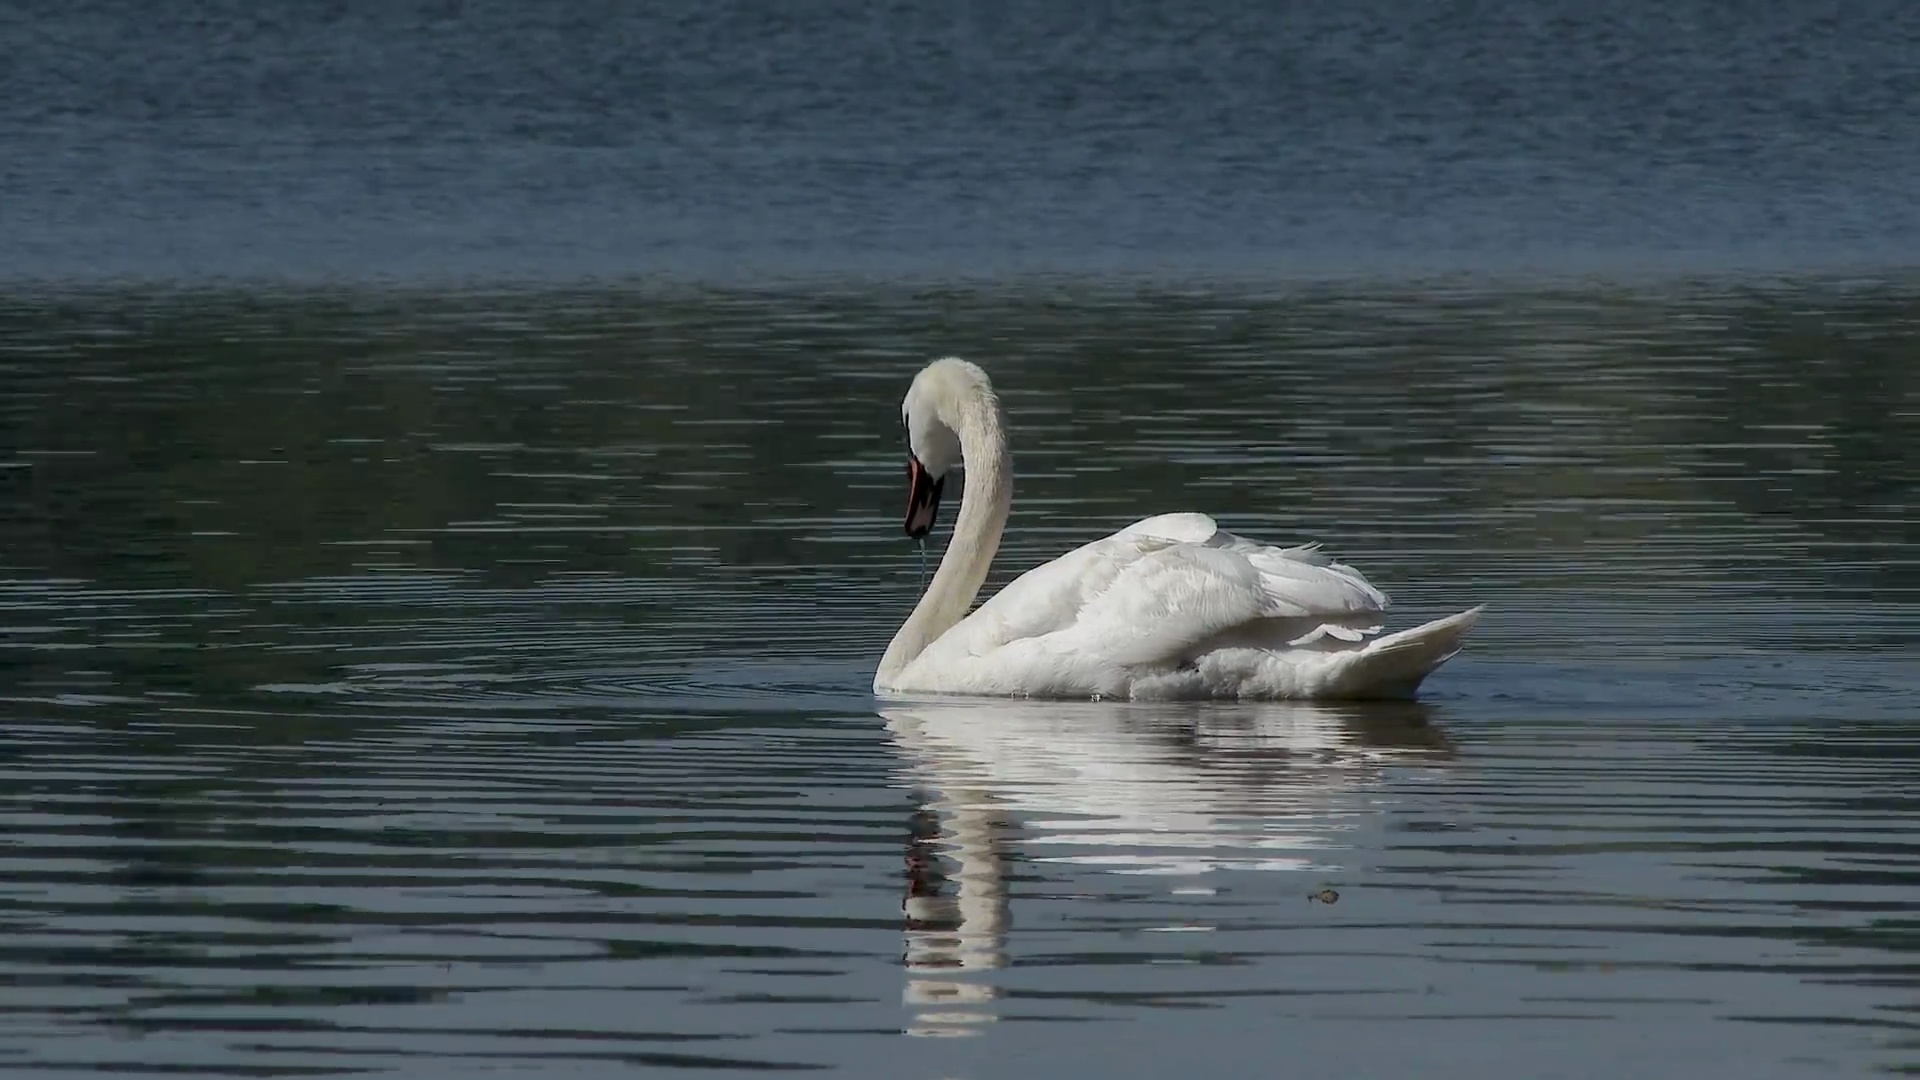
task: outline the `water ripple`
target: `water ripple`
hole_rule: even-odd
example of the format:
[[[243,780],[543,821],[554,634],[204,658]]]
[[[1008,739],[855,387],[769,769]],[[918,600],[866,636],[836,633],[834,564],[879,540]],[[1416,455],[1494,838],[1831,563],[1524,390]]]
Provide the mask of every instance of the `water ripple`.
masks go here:
[[[1030,1073],[1140,1075],[1143,1044],[1231,1075],[1284,1038],[1292,1061],[1344,1075],[1503,1075],[1505,1056],[1590,1075],[1831,1073],[1912,1066],[1917,700],[1913,429],[1910,293],[1806,283],[1796,291],[1277,293],[969,290],[319,298],[105,296],[2,307],[1,483],[19,511],[0,518],[0,975],[0,1060],[24,1070],[229,1073],[832,1069],[885,1074],[907,1038],[928,1075],[973,1075],[1017,1056]],[[1195,506],[1250,534],[1325,542],[1391,593],[1398,621],[1489,603],[1472,645],[1406,709],[872,700],[870,667],[921,588],[918,553],[900,535],[898,396],[933,327],[938,347],[993,364],[1016,440],[1016,510],[990,584],[1149,512]]]

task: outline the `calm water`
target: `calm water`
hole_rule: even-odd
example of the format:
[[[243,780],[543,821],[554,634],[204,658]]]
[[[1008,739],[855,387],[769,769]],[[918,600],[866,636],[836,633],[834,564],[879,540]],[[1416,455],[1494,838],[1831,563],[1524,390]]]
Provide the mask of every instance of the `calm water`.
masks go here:
[[[1820,1077],[1920,1070],[1920,153],[1920,7],[1891,1],[1765,11],[1722,4],[1276,5],[741,3],[28,3],[0,11],[0,1074],[718,1075],[788,1069],[935,1080],[1040,1076]],[[952,352],[988,365],[1011,412],[1015,513],[991,583],[1148,513],[1200,508],[1239,532],[1325,544],[1391,593],[1400,625],[1488,602],[1472,644],[1407,707],[1359,708],[873,701],[870,669],[917,594],[920,561],[903,537],[899,398],[919,363]]]
[[[754,0],[336,2],[189,0],[159,8],[126,0],[10,0],[0,25],[0,278],[560,279],[642,273],[740,279],[762,274],[1235,271],[1265,275],[1402,274],[1410,269],[1548,271],[1911,266],[1920,242],[1920,6],[1901,0],[1753,6],[1709,1],[1539,0],[1523,4],[1325,3],[827,0],[778,11]]]
[[[17,298],[0,314],[5,370],[0,807],[0,1068],[465,1076],[483,1065],[545,1074],[824,1068],[858,1076],[1253,1074],[1283,1060],[1299,1075],[1829,1075],[1920,1066],[1920,654],[1914,289],[1810,286],[1638,293],[945,291],[436,294],[79,294]],[[899,393],[923,356],[952,348],[993,364],[1011,414],[1019,487],[997,579],[1144,512],[1196,505],[1251,533],[1325,541],[1388,588],[1407,622],[1485,600],[1491,616],[1418,705],[1384,710],[956,702],[878,707],[865,690],[873,662],[915,595],[918,560],[900,533]]]

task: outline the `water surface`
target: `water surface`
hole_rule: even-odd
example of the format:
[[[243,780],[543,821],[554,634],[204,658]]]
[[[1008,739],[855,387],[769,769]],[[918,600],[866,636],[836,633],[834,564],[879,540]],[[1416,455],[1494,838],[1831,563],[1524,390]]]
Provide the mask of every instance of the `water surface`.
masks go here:
[[[1918,1070],[1920,542],[1920,186],[1920,7],[1890,1],[1741,11],[1725,4],[1327,5],[578,3],[134,4],[89,0],[0,11],[0,1070],[12,1075],[708,1075],[810,1070],[856,1076],[1830,1076]],[[1471,646],[1406,707],[874,701],[870,668],[916,596],[920,563],[901,533],[900,395],[921,362],[948,352],[987,364],[1008,407],[1018,475],[1013,520],[990,584],[1149,513],[1199,508],[1241,533],[1325,544],[1392,594],[1398,626],[1487,602]]]
[[[1450,271],[1565,274],[1909,269],[1920,246],[1920,7],[1894,0],[1751,8],[1709,1],[1548,0],[1520,5],[1438,5],[1382,0],[1343,4],[1061,2],[830,0],[787,11],[744,0],[545,4],[482,0],[323,4],[205,0],[160,12],[125,0],[18,0],[0,15],[0,279],[569,281],[638,274],[751,283],[765,275],[1238,272],[1297,280]]]
[[[1428,286],[1155,289],[1036,283],[986,288],[407,290],[15,290],[0,310],[0,809],[0,1068],[18,1072],[468,1075],[484,1067],[545,1075],[826,1070],[857,1076],[1253,1074],[1281,1062],[1298,1075],[1845,1075],[1920,1067],[1912,900],[1920,842],[1916,528],[1916,292],[1908,282],[1813,280],[1518,291]],[[918,560],[900,533],[899,394],[925,357],[950,351],[990,365],[1007,404],[1018,470],[1014,516],[992,582],[1146,513],[1200,507],[1240,532],[1325,543],[1393,595],[1398,625],[1486,601],[1489,617],[1417,704],[1382,709],[872,700],[870,668],[917,591]]]

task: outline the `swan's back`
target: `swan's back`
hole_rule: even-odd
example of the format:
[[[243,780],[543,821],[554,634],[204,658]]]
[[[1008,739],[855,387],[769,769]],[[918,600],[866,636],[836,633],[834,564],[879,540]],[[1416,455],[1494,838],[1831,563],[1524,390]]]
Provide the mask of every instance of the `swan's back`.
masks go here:
[[[1223,651],[1273,653],[1283,650],[1331,651],[1352,647],[1380,630],[1389,600],[1358,571],[1320,553],[1316,545],[1282,548],[1225,532],[1205,513],[1175,513],[1148,518],[1022,574],[936,641],[913,666],[936,672],[956,691],[1071,696],[1094,694],[1134,697],[1145,682],[1192,683],[1206,676],[1205,662]],[[1204,687],[1170,696],[1218,696]]]
[[[1000,408],[984,370],[947,357],[930,363],[916,377],[903,403],[913,480],[905,526],[909,536],[924,536],[937,509],[941,478],[957,463],[967,468],[967,493],[939,570],[889,645],[875,672],[875,690],[976,695],[1282,698],[1408,696],[1424,677],[1458,651],[1479,609],[1381,637],[1388,599],[1356,570],[1320,553],[1316,544],[1282,548],[1221,531],[1205,513],[1173,513],[1146,518],[1025,573],[971,613],[960,617],[980,589],[1002,536],[1011,503],[1011,465]]]

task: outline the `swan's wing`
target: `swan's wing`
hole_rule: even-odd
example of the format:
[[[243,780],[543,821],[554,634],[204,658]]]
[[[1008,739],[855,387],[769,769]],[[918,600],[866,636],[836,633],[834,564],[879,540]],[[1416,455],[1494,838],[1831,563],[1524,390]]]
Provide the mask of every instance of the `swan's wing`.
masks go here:
[[[1220,531],[1211,517],[1196,513],[1175,513],[1144,519],[1022,574],[935,643],[947,656],[983,656],[1016,641],[1130,665],[1171,658],[1228,630],[1260,620],[1286,620],[1287,637],[1300,645],[1328,635],[1351,641],[1378,630],[1388,600],[1356,571],[1318,553],[1316,545],[1282,549]]]
[[[1206,543],[1176,543],[1143,553],[1118,570],[1108,586],[1087,599],[1071,625],[1036,642],[1036,646],[1067,654],[1095,657],[1108,664],[1126,666],[1190,661],[1196,654],[1232,641],[1265,647],[1309,644],[1327,636],[1354,642],[1380,629],[1387,598],[1356,572],[1314,552],[1260,545],[1229,534],[1218,534]]]
[[[1391,603],[1356,569],[1321,553],[1318,542],[1283,548],[1221,530],[1210,516],[1197,513],[1177,513],[1148,518],[1127,527],[1115,536],[1138,535],[1163,538],[1228,551],[1245,559],[1260,576],[1260,589],[1271,609],[1263,617],[1326,617],[1348,623],[1383,614]]]
[[[1206,544],[1220,537],[1240,540],[1232,534],[1221,532],[1213,518],[1206,514],[1194,512],[1179,512],[1159,515],[1138,521],[1121,530],[1108,539],[1129,536],[1138,536],[1185,543]]]
[[[955,659],[968,656],[981,657],[1014,641],[1039,638],[1072,626],[1089,601],[1109,587],[1129,564],[1150,553],[1181,542],[1177,539],[1136,531],[1144,522],[1084,545],[1020,574],[934,642],[925,653]],[[1202,515],[1162,515],[1162,518],[1198,517],[1212,523]]]
[[[1352,643],[1381,630],[1390,601],[1357,570],[1322,553],[1317,542],[1282,549],[1220,530],[1209,543],[1243,555],[1262,574],[1262,586],[1283,616],[1306,620],[1323,618],[1328,621],[1312,627],[1289,644],[1306,645],[1326,635]]]

